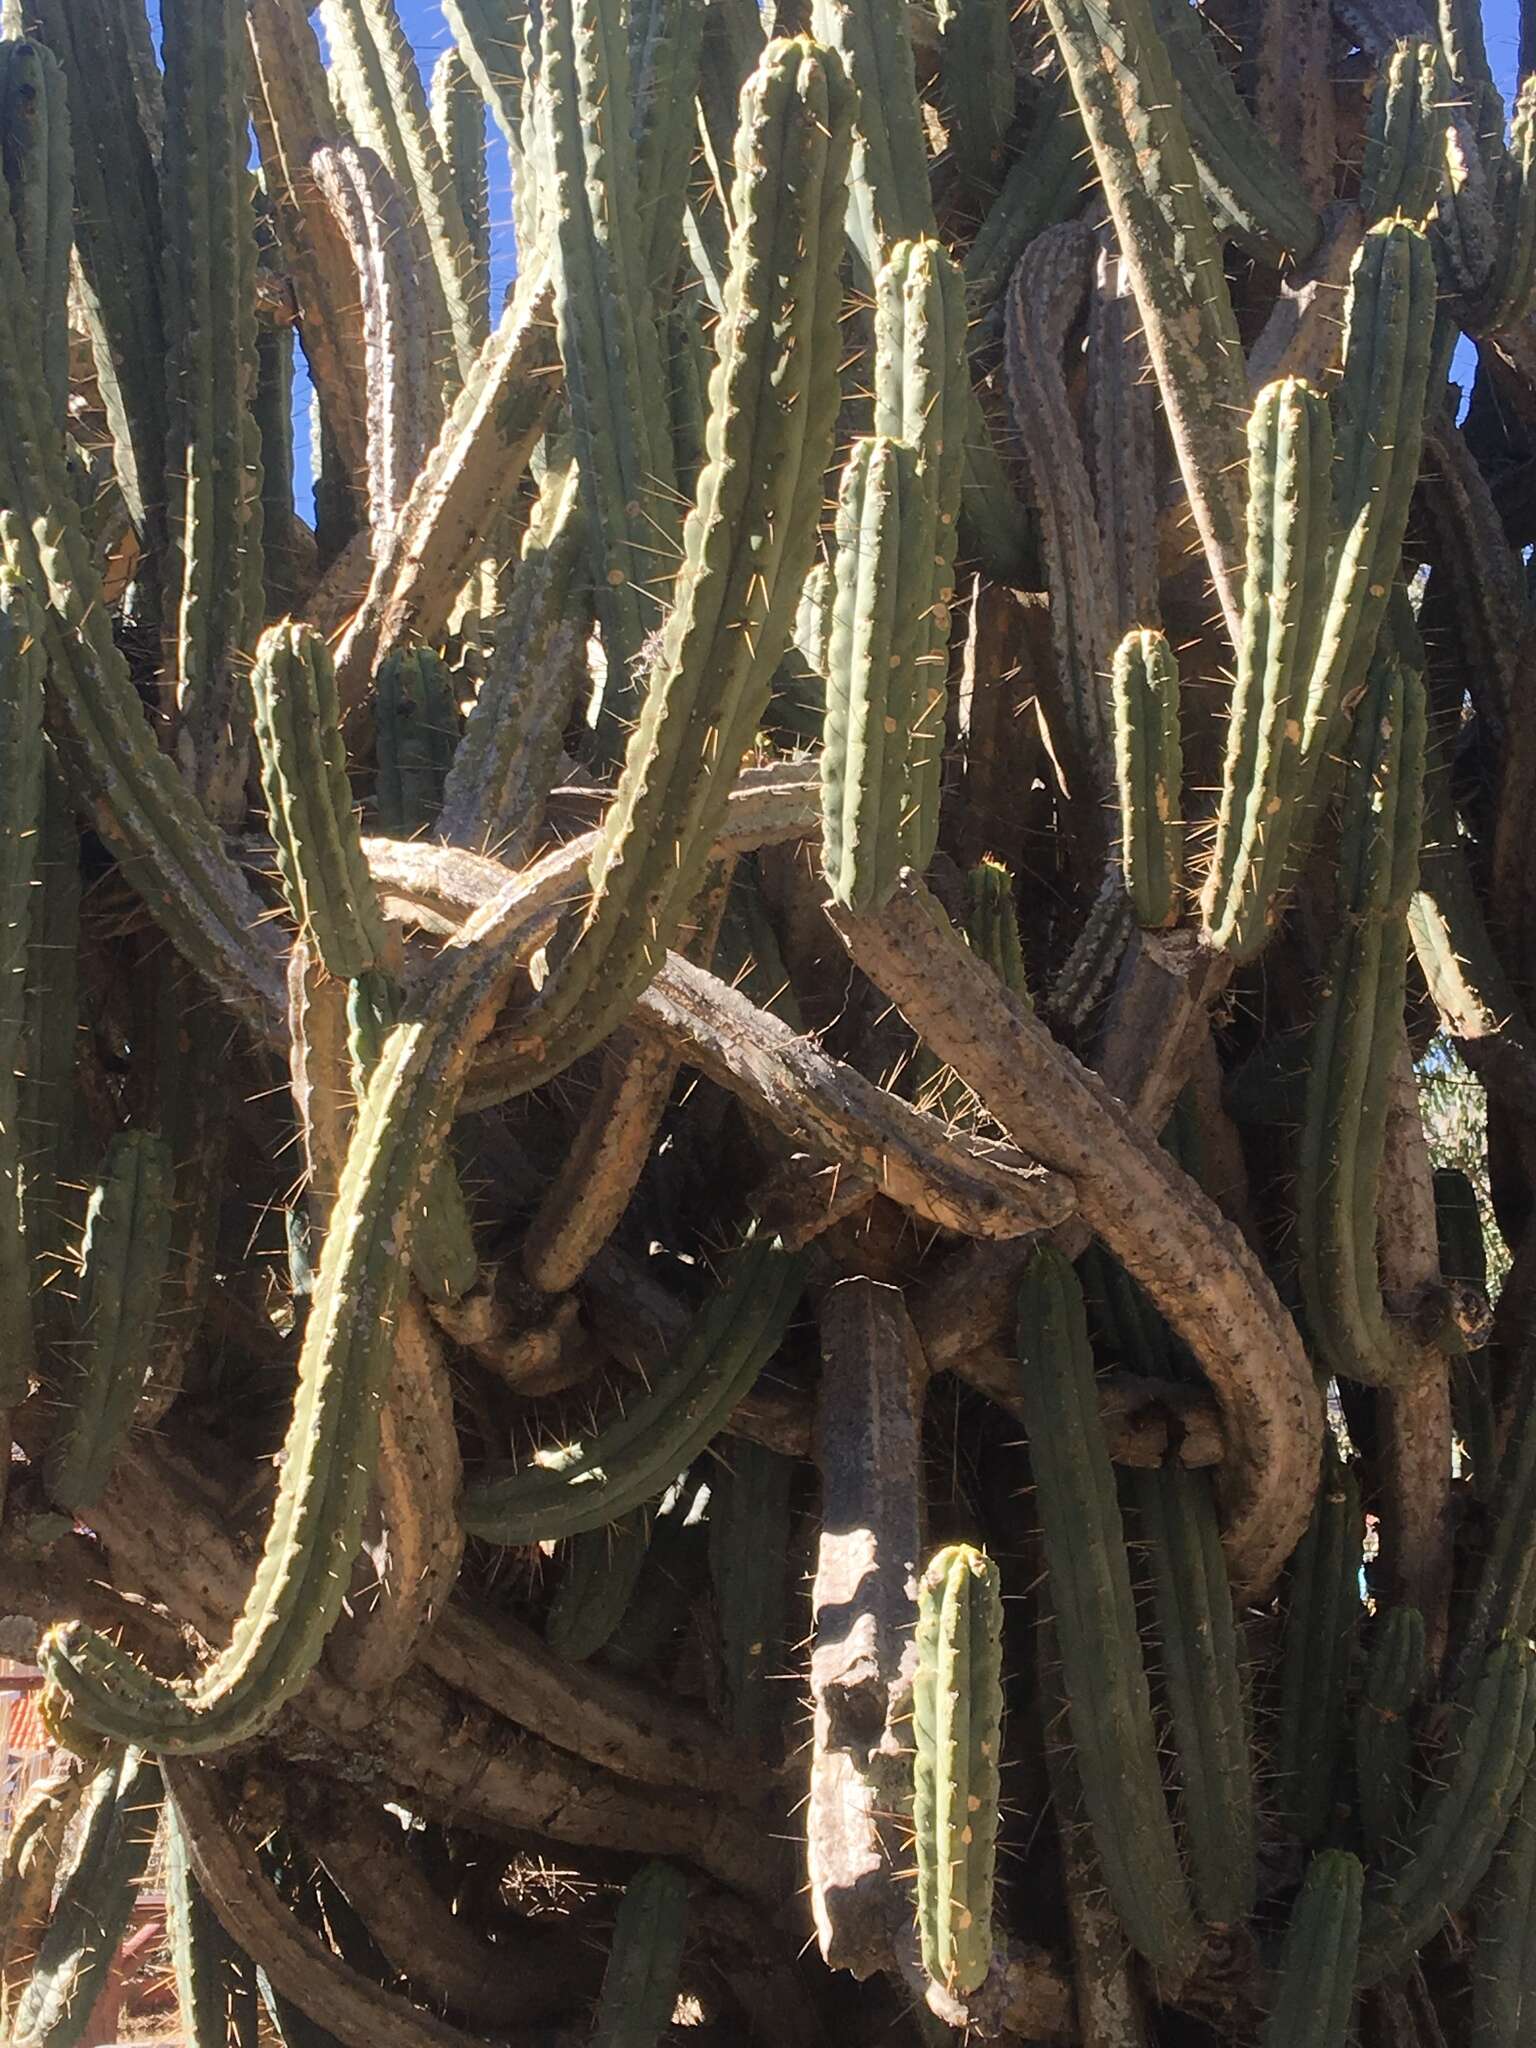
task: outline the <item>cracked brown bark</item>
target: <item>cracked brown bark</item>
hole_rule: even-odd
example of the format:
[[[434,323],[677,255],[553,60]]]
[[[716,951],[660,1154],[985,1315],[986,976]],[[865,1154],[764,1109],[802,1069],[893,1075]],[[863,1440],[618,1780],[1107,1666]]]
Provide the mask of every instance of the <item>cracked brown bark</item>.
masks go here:
[[[1018,1143],[1075,1183],[1081,1220],[1119,1260],[1197,1357],[1224,1408],[1228,1452],[1221,1483],[1228,1568],[1239,1585],[1256,1594],[1271,1584],[1305,1528],[1323,1427],[1321,1397],[1294,1327],[1249,1247],[1203,1193],[1142,1133],[1097,1076],[1080,1066],[974,957],[914,876],[907,875],[879,916],[839,920],[855,962],[894,1000],[932,1051],[954,1069]]]

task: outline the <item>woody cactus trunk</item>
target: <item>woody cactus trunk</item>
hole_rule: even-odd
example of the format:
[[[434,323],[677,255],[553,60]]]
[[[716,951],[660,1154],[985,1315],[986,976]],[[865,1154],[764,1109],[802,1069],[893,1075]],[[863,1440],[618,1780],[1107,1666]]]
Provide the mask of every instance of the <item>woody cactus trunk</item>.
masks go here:
[[[390,0],[6,0],[0,77],[0,1614],[34,1623],[59,1768],[16,1808],[0,1864],[0,2033],[23,2048],[70,2048],[90,2031],[158,1832],[184,2042],[395,2048],[466,2042],[925,2044],[963,2036],[1100,2048],[1515,2048],[1536,2033],[1536,597],[1536,79],[1503,105],[1472,1],[1184,6],[1181,0],[454,0],[401,17]],[[1425,1074],[1477,1107],[1453,1158]]]

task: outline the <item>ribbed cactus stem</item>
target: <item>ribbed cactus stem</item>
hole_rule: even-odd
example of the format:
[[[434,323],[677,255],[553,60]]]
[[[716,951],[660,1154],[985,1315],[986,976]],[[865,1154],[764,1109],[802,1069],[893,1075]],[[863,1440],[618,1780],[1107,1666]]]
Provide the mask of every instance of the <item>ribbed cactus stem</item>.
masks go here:
[[[1432,210],[1445,170],[1445,125],[1443,102],[1449,86],[1438,48],[1431,42],[1402,42],[1396,46],[1379,78],[1372,99],[1361,180],[1361,204],[1370,223],[1397,215],[1422,223]]]
[[[993,1960],[992,1900],[1000,1786],[1002,1601],[997,1566],[967,1544],[941,1551],[930,1563],[918,1587],[917,1663],[913,1678],[913,1812],[919,1936],[924,1967],[934,1982],[963,1995],[979,1988]]]
[[[0,837],[0,1413],[25,1396],[35,1360],[30,1288],[44,1276],[31,1270],[41,1248],[28,1240],[27,1213],[31,1184],[26,1168],[27,1143],[21,1121],[23,1049],[39,848],[45,802],[44,709],[44,657],[36,608],[16,572],[0,566],[0,815],[6,822]]]
[[[42,44],[20,37],[0,43],[0,165],[8,192],[20,260],[37,318],[37,337],[54,425],[63,433],[69,390],[68,296],[70,259],[74,235],[74,167],[65,76],[55,56]]]
[[[687,1914],[687,1882],[682,1872],[671,1864],[655,1861],[646,1864],[626,1886],[614,1928],[592,2040],[594,2048],[656,2048],[675,2007]]]
[[[1120,813],[1120,855],[1127,891],[1137,922],[1145,928],[1160,929],[1175,922],[1179,913],[1183,864],[1183,767],[1177,662],[1163,632],[1140,630],[1127,635],[1115,652],[1112,679],[1115,763]]]
[[[430,120],[464,222],[466,245],[461,267],[469,333],[477,349],[490,331],[490,207],[486,154],[486,102],[460,48],[455,44],[443,53],[433,71],[430,90]]]
[[[1263,2048],[1346,2048],[1355,2000],[1355,1979],[1360,1939],[1363,1872],[1356,1856],[1330,1849],[1311,1859],[1287,1928],[1273,2004],[1263,2033]]]

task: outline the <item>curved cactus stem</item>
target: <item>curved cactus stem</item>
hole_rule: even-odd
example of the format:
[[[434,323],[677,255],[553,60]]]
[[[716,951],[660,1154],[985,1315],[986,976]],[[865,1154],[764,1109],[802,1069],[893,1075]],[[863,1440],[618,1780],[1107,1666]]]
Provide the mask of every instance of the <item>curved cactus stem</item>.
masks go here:
[[[1162,632],[1139,630],[1127,635],[1115,652],[1112,679],[1115,765],[1120,807],[1120,858],[1135,919],[1144,929],[1161,929],[1178,921],[1184,862],[1183,771],[1177,662]]]
[[[1000,1788],[1002,1598],[996,1565],[966,1544],[937,1553],[918,1582],[917,1659],[913,1679],[913,1821],[917,1870],[917,1915],[924,1967],[935,1982],[963,1997],[981,1987],[993,1960],[992,1900]]]
[[[1421,1801],[1413,1842],[1395,1870],[1368,1891],[1362,1927],[1358,1983],[1367,1988],[1404,1969],[1449,1913],[1459,1912],[1483,1877],[1526,1785],[1536,1727],[1536,1658],[1527,1644],[1508,1637],[1489,1651],[1476,1683],[1458,1711],[1458,1730],[1449,1770]]]
[[[1201,198],[1177,85],[1148,0],[1046,0],[1047,12],[1080,110],[1133,285],[1193,517],[1234,644],[1240,629],[1238,566],[1241,554],[1241,508],[1236,482],[1242,459],[1242,423],[1247,411],[1241,349],[1214,228]]]
[[[1026,248],[1035,237],[1074,214],[1090,179],[1082,162],[1086,142],[1071,91],[1056,80],[1043,89],[1023,148],[1014,160],[964,256],[963,269],[969,310],[974,322],[988,322]]]
[[[1039,1247],[1024,1270],[1018,1296],[1018,1351],[1034,1484],[1062,1664],[1063,1684],[1086,1805],[1110,1896],[1132,1942],[1159,1973],[1176,1982],[1193,1964],[1200,1943],[1164,1797],[1122,1525],[1109,1458],[1098,1425],[1097,1400],[1080,1284],[1069,1262],[1050,1246]]]
[[[429,325],[439,349],[439,370],[449,391],[467,377],[477,349],[468,288],[471,247],[457,193],[430,119],[426,94],[393,0],[320,0],[331,60],[330,89],[357,143],[377,153],[402,193],[409,196],[407,227],[413,247],[425,261],[417,268],[417,288],[427,300]]]
[[[554,1540],[605,1524],[659,1496],[713,1438],[779,1346],[804,1284],[801,1263],[770,1240],[760,1239],[739,1249],[716,1293],[696,1316],[682,1345],[649,1393],[590,1439],[502,1476],[480,1476],[466,1487],[459,1510],[468,1532],[502,1544]]]
[[[854,959],[897,1005],[936,1057],[949,1064],[1022,1148],[1074,1181],[1081,1217],[1143,1288],[1198,1361],[1221,1401],[1230,1434],[1221,1483],[1228,1568],[1239,1585],[1269,1585],[1300,1537],[1322,1435],[1321,1398],[1295,1329],[1239,1235],[1154,1142],[1133,1130],[1122,1108],[989,973],[915,879],[906,879],[880,918],[837,920]]]
[[[1263,2048],[1346,2048],[1356,1993],[1355,1979],[1360,1941],[1363,1874],[1357,1857],[1332,1849],[1311,1858],[1287,1928],[1274,2001],[1263,2033]]]
[[[60,1388],[60,1408],[47,1460],[47,1483],[54,1500],[82,1514],[95,1503],[128,1430],[155,1355],[172,1228],[173,1161],[161,1137],[131,1129],[114,1137],[87,1205],[77,1304],[77,1331]]]

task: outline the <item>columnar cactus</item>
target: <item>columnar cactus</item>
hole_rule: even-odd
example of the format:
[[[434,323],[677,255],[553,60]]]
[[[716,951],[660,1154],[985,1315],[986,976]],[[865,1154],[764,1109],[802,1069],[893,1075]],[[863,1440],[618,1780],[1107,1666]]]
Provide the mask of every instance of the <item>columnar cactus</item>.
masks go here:
[[[1536,1367],[1524,1334],[1536,1260],[1536,718],[1529,696],[1536,80],[1510,81],[1469,0],[1417,25],[1389,8],[1192,10],[1179,0],[808,0],[442,0],[423,27],[394,0],[9,0],[0,18],[0,1638],[35,1620],[47,1726],[78,1750],[0,1849],[0,2032],[48,2048],[103,2030],[140,1938],[113,1964],[162,1767],[178,1822],[168,1876],[186,2037],[313,2048],[590,2032],[593,1952],[610,1955],[596,2036],[616,2048],[695,2021],[718,2038],[1009,2038],[1125,2048],[1429,2039],[1511,2048],[1531,2030]],[[313,385],[314,461],[294,440],[298,365]],[[64,1821],[93,1778],[78,1854]]]

